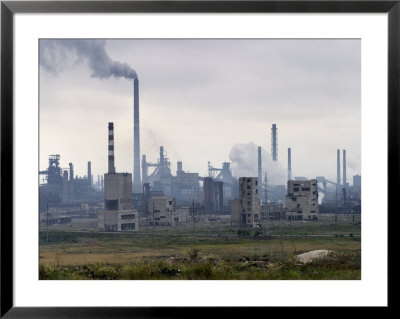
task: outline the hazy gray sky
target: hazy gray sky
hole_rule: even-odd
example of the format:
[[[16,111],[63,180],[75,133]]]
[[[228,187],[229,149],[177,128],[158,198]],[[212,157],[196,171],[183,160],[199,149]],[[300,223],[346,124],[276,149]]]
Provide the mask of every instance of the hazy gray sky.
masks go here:
[[[140,122],[141,154],[146,154],[149,162],[157,162],[160,145],[164,146],[174,175],[176,170],[176,161],[183,161],[183,170],[207,175],[207,160],[215,167],[221,167],[224,161],[232,162],[233,174],[257,176],[257,146],[263,146],[263,165],[273,182],[285,184],[287,164],[287,148],[292,147],[292,176],[323,176],[336,181],[336,149],[347,149],[347,178],[352,183],[352,176],[361,172],[361,40],[275,39],[202,39],[196,40],[158,39],[137,40],[80,40],[65,42],[46,40],[40,41],[40,170],[47,168],[49,154],[61,154],[61,167],[68,167],[69,162],[74,163],[75,173],[82,176],[86,174],[87,161],[91,161],[94,179],[107,171],[107,122],[114,122],[115,148],[115,164],[117,172],[133,171],[133,83],[131,79],[137,71],[140,88]],[[271,166],[271,127],[274,122],[278,128],[278,167]]]

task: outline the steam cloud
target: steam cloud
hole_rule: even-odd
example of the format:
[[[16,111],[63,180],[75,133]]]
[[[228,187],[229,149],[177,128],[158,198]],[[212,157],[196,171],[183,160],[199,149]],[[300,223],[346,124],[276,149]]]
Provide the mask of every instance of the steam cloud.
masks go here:
[[[75,62],[79,63],[87,59],[88,65],[93,72],[91,77],[104,78],[114,77],[118,78],[137,79],[137,73],[127,64],[112,60],[105,51],[105,40],[75,40],[40,40],[40,63],[45,69],[54,74],[58,74],[63,68],[68,57],[66,53],[69,51],[75,53]]]
[[[252,142],[240,144],[236,143],[231,149],[229,157],[232,164],[233,175],[237,177],[246,176],[251,176],[258,177],[258,146]],[[286,169],[278,162],[273,162],[270,154],[262,147],[262,175],[264,179],[265,172],[267,171],[268,183],[272,185],[286,185]]]

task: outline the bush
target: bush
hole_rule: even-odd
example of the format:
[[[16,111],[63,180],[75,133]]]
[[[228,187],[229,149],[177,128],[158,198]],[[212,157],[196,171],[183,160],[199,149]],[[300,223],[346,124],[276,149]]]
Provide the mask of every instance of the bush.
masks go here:
[[[190,249],[188,252],[191,262],[192,261],[197,259],[199,251],[198,249]]]

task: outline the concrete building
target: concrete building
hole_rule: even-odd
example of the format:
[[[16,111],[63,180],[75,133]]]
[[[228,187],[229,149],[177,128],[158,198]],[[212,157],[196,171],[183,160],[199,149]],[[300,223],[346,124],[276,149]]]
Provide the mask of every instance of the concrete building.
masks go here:
[[[203,205],[206,213],[216,214],[220,214],[222,212],[224,199],[223,192],[224,194],[223,187],[224,183],[222,181],[214,180],[210,177],[205,177],[203,183],[203,188],[204,198]]]
[[[102,231],[133,231],[139,229],[139,218],[137,210],[122,210],[118,211],[98,211],[98,229]]]
[[[288,180],[288,192],[285,197],[286,215],[289,220],[317,220],[319,215],[318,202],[318,197],[317,182],[316,178],[311,180]]]
[[[132,174],[128,173],[109,173],[104,175],[104,182],[105,210],[127,210],[132,208]]]
[[[255,227],[261,224],[261,209],[260,200],[258,194],[258,177],[239,177],[239,198],[231,201],[231,222],[232,226],[251,227]]]
[[[354,199],[361,199],[361,176],[357,174],[353,176],[353,185],[351,191],[351,197]]]
[[[148,199],[148,216],[147,218],[149,225],[160,226],[172,226],[174,223],[174,212],[175,202],[174,198],[170,197],[153,197]]]

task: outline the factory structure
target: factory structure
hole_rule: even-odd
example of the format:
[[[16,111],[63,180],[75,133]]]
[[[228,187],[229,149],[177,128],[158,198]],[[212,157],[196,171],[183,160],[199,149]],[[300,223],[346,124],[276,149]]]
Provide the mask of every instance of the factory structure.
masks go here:
[[[137,209],[132,209],[132,173],[117,173],[115,169],[114,156],[114,128],[113,123],[109,123],[108,128],[108,173],[104,174],[104,210],[99,210],[98,215],[98,229],[106,231],[134,231],[139,229],[139,218]]]
[[[290,220],[317,220],[319,215],[318,204],[318,200],[317,179],[311,180],[288,180],[288,192],[285,198],[285,203],[286,211],[285,209],[286,218]]]
[[[97,176],[97,183],[93,183],[92,162],[87,162],[87,175],[83,177],[75,176],[73,163],[69,163],[68,168],[60,168],[60,155],[50,155],[48,169],[39,172],[46,183],[41,184],[39,190],[39,207],[42,212],[50,207],[69,208],[89,207],[85,211],[96,209],[97,215],[98,229],[102,231],[136,231],[145,226],[173,226],[197,220],[205,220],[216,221],[221,215],[230,215],[232,226],[247,227],[264,227],[269,220],[317,220],[320,213],[337,211],[348,212],[361,209],[361,176],[357,175],[353,177],[353,186],[349,185],[346,174],[346,149],[342,154],[342,171],[340,150],[337,150],[337,174],[336,183],[321,176],[309,179],[303,176],[293,177],[292,162],[292,147],[287,147],[287,184],[273,184],[268,182],[268,173],[262,165],[262,146],[257,147],[257,176],[246,176],[238,178],[233,176],[230,162],[223,162],[219,168],[208,163],[208,176],[202,176],[197,172],[184,171],[183,161],[176,162],[176,171],[172,173],[172,165],[164,146],[159,146],[159,155],[157,159],[148,159],[146,155],[140,153],[139,81],[136,76],[133,81],[133,173],[117,173],[115,168],[114,149],[114,123],[108,123],[108,172]],[[272,167],[268,170],[278,169],[278,124],[271,124],[271,155]],[[65,221],[69,219],[61,213],[59,220]],[[317,201],[322,198],[322,202]]]
[[[49,155],[49,164],[47,169],[39,172],[40,180],[39,185],[39,210],[42,211],[46,210],[48,206],[53,207],[65,207],[70,206],[79,207],[85,203],[92,205],[97,205],[102,198],[102,194],[98,191],[97,191],[92,182],[94,177],[91,174],[91,162],[87,162],[87,175],[82,177],[74,175],[74,168],[73,163],[69,163],[69,168],[62,168],[60,165],[60,154]]]
[[[258,192],[258,177],[239,177],[239,198],[231,201],[231,222],[232,226],[251,227],[261,226],[261,206],[259,197]]]

